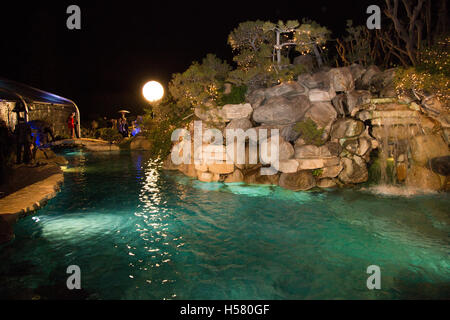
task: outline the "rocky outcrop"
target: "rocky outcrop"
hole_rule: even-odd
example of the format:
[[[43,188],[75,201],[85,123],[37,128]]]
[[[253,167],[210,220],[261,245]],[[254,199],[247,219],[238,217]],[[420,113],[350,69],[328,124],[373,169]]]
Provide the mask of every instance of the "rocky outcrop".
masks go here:
[[[323,70],[313,74],[307,73],[300,75],[296,81],[285,82],[274,87],[252,90],[246,94],[246,103],[205,108],[196,108],[196,117],[209,122],[203,127],[214,127],[220,130],[229,129],[255,130],[246,139],[245,153],[241,162],[237,161],[236,152],[233,158],[226,149],[211,156],[203,154],[201,163],[175,166],[168,163],[163,164],[165,168],[178,170],[202,181],[222,181],[227,183],[240,182],[278,185],[296,191],[317,188],[331,188],[364,183],[369,179],[369,164],[382,163],[380,170],[386,171],[387,161],[391,161],[395,178],[393,182],[430,190],[440,190],[448,183],[450,118],[447,108],[431,97],[418,101],[413,94],[397,97],[393,83],[395,73],[393,69],[382,71],[376,66],[365,67],[355,64],[348,67]],[[270,163],[274,156],[269,143],[274,139],[272,129],[279,130],[277,164]],[[268,143],[267,150],[260,144],[264,137]],[[269,175],[261,175],[262,169],[267,170],[272,165]],[[260,155],[264,149],[267,153]],[[232,162],[224,163],[227,159]]]
[[[253,120],[258,123],[262,123],[268,125],[275,125],[295,123],[303,118],[303,116],[310,106],[310,102],[306,96],[300,95],[289,99],[283,96],[275,96],[270,98],[261,106],[254,111],[253,116]]]
[[[244,119],[234,119],[230,122],[228,124],[226,127],[226,129],[241,129],[245,131],[248,129],[252,128],[253,126],[252,122],[248,119],[246,118],[242,118]]]
[[[343,169],[339,175],[339,180],[346,184],[356,184],[366,182],[368,179],[368,172],[367,167],[365,161],[361,158],[356,156],[352,158],[343,157],[342,159]]]
[[[316,186],[316,182],[311,172],[307,171],[301,171],[294,173],[282,173],[280,177],[279,184],[281,187],[295,191],[304,191],[312,189]]]
[[[59,156],[54,153],[50,148],[41,148],[37,149],[35,154],[35,158],[36,163],[41,164],[53,163],[58,165],[60,166],[64,166],[68,164],[68,161],[63,156]]]
[[[142,135],[138,135],[133,138],[130,144],[130,149],[133,150],[151,150],[152,144],[151,146],[151,142],[149,139]]]
[[[364,122],[348,118],[340,119],[335,122],[332,127],[331,132],[331,138],[339,140],[339,139],[356,137],[363,133],[365,127]]]
[[[328,72],[330,79],[331,84],[337,92],[347,92],[352,91],[355,87],[355,85],[352,73],[350,68],[348,67],[345,67],[341,68],[334,68],[332,69]]]
[[[424,166],[428,165],[429,161],[434,158],[448,156],[450,155],[447,145],[444,141],[442,137],[437,135],[420,135],[412,138],[410,143],[411,157],[416,165]]]
[[[248,103],[244,104],[240,104],[234,105],[230,104],[223,106],[219,113],[222,119],[226,122],[233,120],[236,120],[249,119],[253,112],[253,110],[252,106]]]
[[[413,165],[408,171],[405,183],[407,186],[427,191],[437,191],[441,189],[442,183],[441,179],[440,179],[439,175],[424,167]]]

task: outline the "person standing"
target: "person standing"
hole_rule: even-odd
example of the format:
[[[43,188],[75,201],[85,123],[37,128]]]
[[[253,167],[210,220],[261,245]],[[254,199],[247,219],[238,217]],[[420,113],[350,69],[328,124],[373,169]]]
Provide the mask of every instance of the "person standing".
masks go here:
[[[67,121],[68,128],[72,139],[75,139],[75,114],[73,111],[69,117]]]
[[[23,151],[23,161],[25,164],[29,164],[31,160],[31,149],[30,151],[32,140],[32,134],[31,129],[27,123],[26,123],[24,118],[19,117],[18,122],[15,128],[14,133],[16,140],[17,149],[16,156],[16,163],[21,165],[22,161],[22,149]]]
[[[0,121],[0,184],[4,183],[6,181],[7,169],[7,165],[10,152],[11,140],[12,140],[10,134],[9,129],[7,126],[5,121],[1,120]]]

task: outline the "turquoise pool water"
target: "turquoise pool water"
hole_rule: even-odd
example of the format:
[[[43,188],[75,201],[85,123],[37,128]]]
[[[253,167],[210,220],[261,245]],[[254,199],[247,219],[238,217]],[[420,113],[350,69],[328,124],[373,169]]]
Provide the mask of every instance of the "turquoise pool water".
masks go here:
[[[449,219],[450,198],[446,194],[425,195],[407,198],[379,196],[367,191],[346,190],[320,193],[292,192],[277,187],[213,184],[202,183],[172,172],[160,171],[146,154],[138,153],[106,153],[94,155],[77,151],[65,153],[71,163],[65,171],[65,183],[60,194],[34,215],[21,220],[15,227],[16,240],[0,248],[0,298],[50,299],[70,296],[66,287],[68,265],[78,265],[81,269],[81,289],[76,297],[86,299],[383,299],[450,298]],[[381,290],[369,291],[366,286],[366,268],[377,264],[381,269]]]

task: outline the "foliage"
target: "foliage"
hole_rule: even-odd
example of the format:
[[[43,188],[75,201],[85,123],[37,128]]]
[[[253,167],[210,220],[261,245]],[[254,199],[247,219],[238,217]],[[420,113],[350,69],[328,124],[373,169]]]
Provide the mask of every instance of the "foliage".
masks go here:
[[[450,36],[447,36],[442,39],[439,39],[436,44],[430,47],[426,47],[418,52],[418,63],[416,67],[417,71],[426,71],[432,74],[441,74],[447,77],[450,77]]]
[[[383,22],[385,26],[376,34],[387,50],[386,54],[391,59],[400,62],[403,67],[411,66],[416,66],[419,62],[419,52],[426,46],[431,46],[437,37],[448,32],[447,0],[436,1],[434,0],[404,0],[400,2],[399,0],[385,0],[385,7],[383,11],[391,23]],[[432,16],[433,11],[437,13],[437,18]]]
[[[113,142],[120,142],[123,138],[123,136],[114,128],[100,128],[102,129],[98,129],[99,135],[100,138],[106,141]]]
[[[185,128],[189,121],[192,111],[190,105],[183,104],[175,101],[170,95],[162,100],[163,101],[156,105],[145,109],[146,114],[144,117],[144,133],[152,142],[152,150],[150,150],[153,156],[164,159],[169,155],[172,144],[171,137],[173,131],[178,128]]]
[[[202,63],[194,62],[183,74],[174,74],[169,86],[169,91],[172,96],[179,104],[184,105],[197,106],[215,102],[219,96],[219,90],[223,85],[228,73],[231,69],[229,65],[212,54],[209,54],[203,59]]]
[[[296,43],[296,50],[303,54],[314,53],[319,67],[323,66],[323,61],[321,51],[325,49],[325,43],[329,40],[331,35],[331,31],[325,27],[320,25],[314,21],[310,20],[304,19],[302,24],[296,29],[293,41]]]
[[[378,41],[375,35],[375,32],[368,29],[366,25],[353,26],[353,20],[347,20],[346,36],[341,39],[337,39],[337,43],[336,48],[340,59],[344,65],[349,65],[356,63],[365,66],[375,64],[377,58],[379,58],[380,52],[378,45]]]
[[[271,56],[272,47],[275,42],[273,34],[266,32],[264,28],[264,22],[259,20],[255,21],[249,21],[240,23],[238,27],[233,30],[228,37],[228,43],[231,47],[235,55],[233,59],[237,64],[239,68],[245,71],[248,71],[256,66],[266,58],[270,58]]]
[[[314,121],[309,118],[305,120],[300,122],[295,123],[294,130],[298,133],[299,133],[301,138],[305,141],[306,144],[310,144],[318,146],[322,145],[324,142],[322,138],[324,131],[324,129],[319,129]]]
[[[449,53],[450,43],[450,36],[446,38],[437,42],[437,44],[429,48],[425,48],[419,52],[417,65],[415,67],[403,68],[399,68],[396,73],[395,82],[396,88],[399,93],[408,90],[413,90],[417,96],[426,96],[433,94],[443,103],[448,105],[450,101],[450,57]]]
[[[320,176],[320,174],[321,176],[323,172],[323,168],[318,169],[312,170],[312,175],[316,177]]]
[[[284,81],[288,81],[293,80],[304,71],[303,67],[291,65],[286,47],[298,44],[292,42],[294,33],[299,25],[298,21],[294,20],[285,22],[281,21],[276,24],[269,22],[258,21],[242,22],[230,35],[228,41],[232,48],[235,55],[233,59],[237,64],[237,69],[230,72],[227,79],[230,82],[238,86],[245,85],[250,88],[261,87],[269,87]],[[280,39],[278,45],[276,39]]]
[[[240,104],[244,102],[245,100],[245,96],[248,90],[247,86],[243,85],[241,86],[232,86],[231,91],[229,94],[225,94],[221,93],[218,103],[219,105],[234,104]]]

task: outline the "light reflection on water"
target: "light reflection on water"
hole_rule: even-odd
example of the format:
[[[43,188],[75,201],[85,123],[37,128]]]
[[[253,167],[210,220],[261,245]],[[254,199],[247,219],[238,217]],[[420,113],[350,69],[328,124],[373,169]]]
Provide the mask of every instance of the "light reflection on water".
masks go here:
[[[370,193],[351,190],[322,193],[293,192],[272,186],[249,186],[242,184],[201,183],[178,174],[160,171],[148,155],[137,153],[119,155],[106,153],[93,155],[76,152],[70,155],[70,167],[65,171],[66,179],[62,192],[34,217],[20,221],[16,229],[16,241],[0,250],[0,259],[11,263],[0,265],[0,296],[17,296],[21,292],[42,292],[44,286],[50,286],[50,292],[44,291],[49,297],[66,283],[65,269],[70,263],[81,266],[85,298],[118,299],[331,299],[447,298],[450,280],[448,252],[450,248],[448,240],[449,224],[448,209],[450,202],[447,195],[423,195],[415,197],[381,197]],[[382,270],[382,291],[369,291],[365,286],[367,265],[378,264]]]

